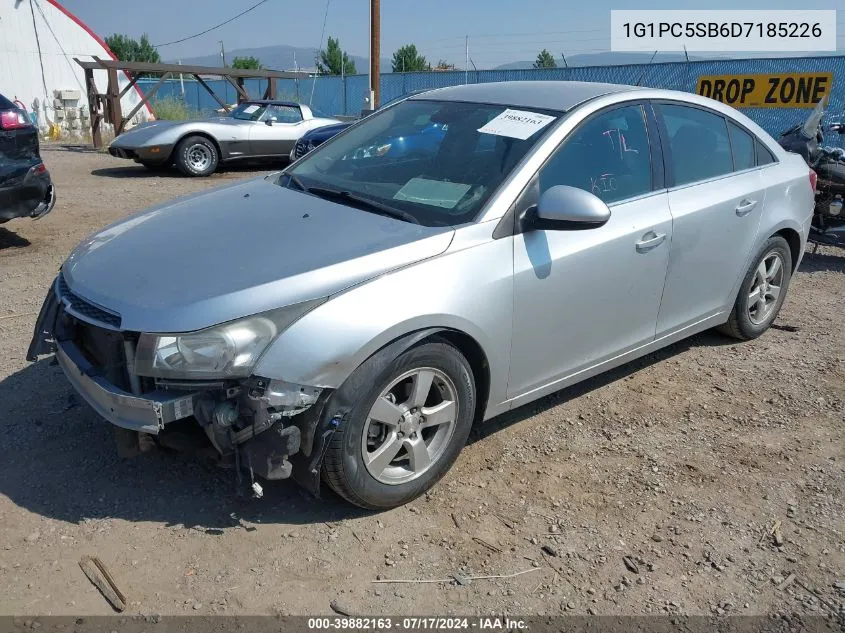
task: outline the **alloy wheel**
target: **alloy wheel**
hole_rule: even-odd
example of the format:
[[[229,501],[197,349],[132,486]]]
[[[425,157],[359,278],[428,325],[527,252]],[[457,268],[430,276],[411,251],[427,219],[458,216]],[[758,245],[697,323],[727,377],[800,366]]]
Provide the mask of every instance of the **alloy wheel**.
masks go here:
[[[434,466],[443,455],[455,431],[459,405],[457,391],[451,379],[439,369],[425,367],[411,370],[394,379],[378,397],[369,412],[362,438],[362,457],[368,472],[379,482],[391,485],[402,484],[420,477]]]
[[[780,254],[776,252],[771,252],[765,256],[757,267],[748,297],[747,306],[749,319],[756,325],[763,323],[769,318],[777,305],[781,292],[784,276],[784,263]]]

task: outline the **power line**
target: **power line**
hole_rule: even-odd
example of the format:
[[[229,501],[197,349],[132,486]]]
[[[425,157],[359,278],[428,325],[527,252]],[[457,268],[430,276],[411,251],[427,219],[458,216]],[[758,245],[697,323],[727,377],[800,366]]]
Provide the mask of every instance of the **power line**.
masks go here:
[[[227,24],[250,12],[259,6],[267,2],[269,0],[260,0],[260,1],[238,14],[227,20],[196,34],[177,40],[156,45],[153,47],[158,48],[179,43],[202,36]]]

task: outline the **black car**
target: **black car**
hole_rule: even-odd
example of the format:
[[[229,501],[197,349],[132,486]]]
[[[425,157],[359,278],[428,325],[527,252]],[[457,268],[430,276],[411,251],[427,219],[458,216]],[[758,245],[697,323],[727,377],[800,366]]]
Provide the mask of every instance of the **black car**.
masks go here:
[[[29,217],[35,219],[42,217],[51,211],[55,204],[55,188],[39,153],[38,129],[31,123],[25,111],[19,108],[5,97],[0,94],[0,224],[19,217]]]

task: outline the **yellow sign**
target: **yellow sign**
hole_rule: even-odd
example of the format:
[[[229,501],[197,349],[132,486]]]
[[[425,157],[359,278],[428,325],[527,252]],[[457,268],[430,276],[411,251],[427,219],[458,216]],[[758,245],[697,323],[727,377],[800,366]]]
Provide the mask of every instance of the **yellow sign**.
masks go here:
[[[812,108],[827,94],[831,91],[833,80],[833,73],[789,73],[783,74],[717,75],[699,77],[696,92],[700,95],[717,100],[737,108]]]

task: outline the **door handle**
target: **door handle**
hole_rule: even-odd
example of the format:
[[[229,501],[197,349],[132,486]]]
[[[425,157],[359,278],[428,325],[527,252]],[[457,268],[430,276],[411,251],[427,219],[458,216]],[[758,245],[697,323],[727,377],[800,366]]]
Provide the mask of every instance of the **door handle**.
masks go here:
[[[737,216],[742,217],[748,214],[755,208],[757,204],[757,200],[751,200],[745,199],[736,207],[735,211]]]
[[[666,237],[665,233],[658,234],[652,231],[650,231],[645,234],[641,240],[636,243],[636,250],[640,253],[645,253],[660,245],[664,241]]]

